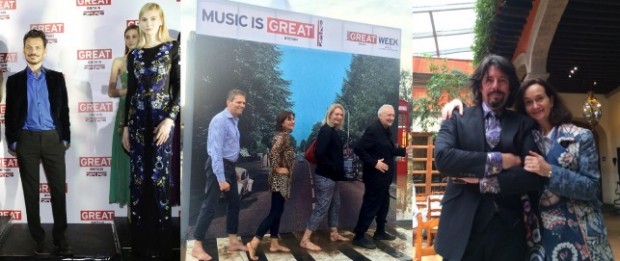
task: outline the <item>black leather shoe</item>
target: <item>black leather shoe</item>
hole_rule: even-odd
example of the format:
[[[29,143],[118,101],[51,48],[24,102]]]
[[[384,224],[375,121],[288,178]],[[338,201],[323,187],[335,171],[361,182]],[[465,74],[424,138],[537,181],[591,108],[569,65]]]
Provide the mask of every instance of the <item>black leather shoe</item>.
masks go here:
[[[58,245],[56,245],[55,254],[59,256],[72,256],[74,255],[73,248],[66,243],[66,241],[64,241]]]
[[[376,247],[375,243],[372,241],[363,237],[361,238],[355,238],[352,240],[352,244],[354,245],[368,249],[375,249]]]
[[[382,240],[391,241],[396,239],[396,236],[389,234],[384,232],[379,234],[375,233],[373,237],[374,240]]]
[[[40,241],[36,243],[37,245],[35,251],[34,250],[35,255],[40,256],[48,256],[50,253],[46,246],[46,245],[44,241]]]

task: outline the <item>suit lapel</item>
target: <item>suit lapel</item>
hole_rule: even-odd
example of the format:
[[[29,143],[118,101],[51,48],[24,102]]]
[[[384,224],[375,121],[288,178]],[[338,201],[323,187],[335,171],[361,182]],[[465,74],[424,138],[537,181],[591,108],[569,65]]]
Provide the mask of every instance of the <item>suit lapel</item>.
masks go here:
[[[52,106],[55,104],[56,96],[56,92],[54,91],[56,87],[56,83],[55,74],[49,70],[47,70],[46,77],[46,83],[48,91],[48,97],[50,105],[50,109],[52,113],[53,116],[55,112],[55,106]]]
[[[519,122],[516,117],[512,117],[511,111],[505,110],[503,112],[501,123],[500,143],[501,145],[502,151],[512,152],[516,152],[512,142],[514,137],[516,137],[516,133],[519,128]],[[510,120],[502,120],[504,119],[512,119]]]
[[[22,96],[22,99],[26,106],[27,108],[27,86],[28,82],[27,77],[27,69],[25,69],[19,73],[18,76],[19,77],[18,80],[19,82],[23,82],[23,88],[17,88],[16,91],[21,98]]]
[[[484,120],[482,107],[481,105],[474,108],[471,114],[464,113],[464,118],[466,123],[471,125],[472,132],[468,133],[464,133],[463,135],[458,135],[463,137],[466,142],[472,142],[471,146],[478,151],[486,151],[486,140],[484,124]],[[471,138],[473,133],[478,133],[479,135],[474,136],[475,138]],[[469,118],[468,115],[472,115]]]

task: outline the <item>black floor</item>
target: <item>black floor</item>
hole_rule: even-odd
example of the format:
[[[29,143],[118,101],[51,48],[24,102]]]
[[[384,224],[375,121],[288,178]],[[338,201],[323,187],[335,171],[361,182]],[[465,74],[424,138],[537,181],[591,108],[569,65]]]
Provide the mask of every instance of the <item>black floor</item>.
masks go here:
[[[74,255],[70,258],[64,258],[52,255],[45,257],[34,257],[35,244],[30,235],[27,224],[12,224],[3,243],[0,247],[0,260],[120,260],[120,252],[115,243],[115,238],[112,224],[69,224],[66,233],[68,242],[74,250]],[[46,243],[48,250],[53,250],[53,244],[51,236],[53,224],[43,224],[46,234]]]
[[[131,252],[131,241],[129,224],[127,218],[123,217],[118,217],[120,218],[115,218],[115,222],[121,251],[121,256],[123,261],[130,261],[143,260],[132,257]],[[168,242],[175,242],[171,247],[173,251],[173,256],[179,258],[176,260],[180,260],[180,219],[177,217],[172,217],[172,228],[174,232],[172,233],[175,238],[174,238]]]
[[[0,260],[123,260],[132,261],[144,259],[133,258],[131,254],[131,241],[127,219],[123,217],[115,218],[114,224],[69,224],[66,233],[68,242],[74,250],[74,257],[66,258],[51,255],[43,258],[33,256],[35,248],[35,243],[31,238],[28,229],[27,224],[12,224],[7,226],[8,220],[0,218]],[[179,234],[180,228],[179,218],[172,218],[175,238],[169,241],[174,242],[173,251],[173,257],[180,259],[180,252],[179,248],[180,238]],[[46,243],[50,251],[53,247],[51,235],[53,224],[43,224],[46,234]],[[3,232],[3,228],[8,228]]]

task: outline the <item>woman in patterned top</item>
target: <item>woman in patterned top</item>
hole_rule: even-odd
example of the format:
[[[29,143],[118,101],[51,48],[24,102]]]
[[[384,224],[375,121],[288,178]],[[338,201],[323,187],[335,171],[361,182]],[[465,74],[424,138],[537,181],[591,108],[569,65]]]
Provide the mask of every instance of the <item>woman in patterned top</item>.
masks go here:
[[[179,44],[169,36],[163,11],[157,3],[147,3],[141,9],[139,15],[139,41],[137,47],[127,56],[128,84],[126,102],[125,125],[123,132],[123,145],[130,155],[130,169],[131,173],[130,192],[132,254],[148,258],[163,259],[172,259],[171,242],[172,236],[170,199],[171,195],[171,168],[173,131],[174,123],[180,109],[180,87]]]
[[[599,197],[600,173],[598,165],[598,155],[591,130],[578,127],[571,123],[572,115],[556,92],[546,81],[539,79],[531,79],[523,83],[517,94],[516,101],[516,110],[529,116],[537,122],[540,129],[533,133],[534,138],[543,155],[542,156],[532,152],[524,159],[524,169],[548,178],[548,182],[539,203],[542,240],[534,240],[529,260],[610,260],[614,259],[607,237],[607,231],[604,222]]]
[[[276,133],[272,141],[272,147],[269,153],[269,160],[271,167],[268,180],[269,187],[272,192],[271,201],[271,208],[268,216],[262,222],[258,228],[255,235],[251,241],[246,244],[250,255],[250,260],[257,260],[256,251],[258,245],[267,231],[270,230],[271,240],[271,245],[269,250],[273,252],[291,252],[288,248],[280,245],[278,241],[280,220],[284,209],[284,203],[289,197],[291,182],[291,178],[295,156],[295,150],[292,145],[290,136],[295,124],[295,114],[288,111],[284,111],[279,113],[276,119]]]

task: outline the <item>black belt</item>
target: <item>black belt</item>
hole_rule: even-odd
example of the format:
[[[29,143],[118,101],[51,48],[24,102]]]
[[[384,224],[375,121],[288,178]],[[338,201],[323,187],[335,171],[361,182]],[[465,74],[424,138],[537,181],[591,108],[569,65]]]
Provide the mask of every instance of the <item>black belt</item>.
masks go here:
[[[55,132],[56,130],[57,129],[45,130],[34,130],[22,129],[22,132],[37,133],[38,133]]]
[[[223,159],[224,165],[226,166],[233,167],[235,166],[235,162],[225,159]]]

